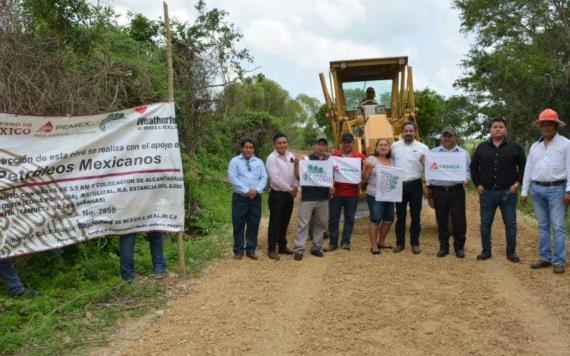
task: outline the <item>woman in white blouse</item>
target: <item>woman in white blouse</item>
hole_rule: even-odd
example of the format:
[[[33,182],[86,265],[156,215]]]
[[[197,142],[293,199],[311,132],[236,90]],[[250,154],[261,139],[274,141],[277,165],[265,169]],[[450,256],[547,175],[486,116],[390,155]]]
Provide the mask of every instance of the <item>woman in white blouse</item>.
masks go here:
[[[394,202],[380,202],[375,200],[376,192],[376,185],[377,177],[375,167],[382,166],[393,166],[390,148],[392,143],[389,139],[382,138],[377,141],[374,153],[366,159],[363,174],[363,180],[367,182],[366,197],[369,208],[370,215],[369,234],[372,254],[380,254],[380,250],[386,248],[392,248],[385,244],[386,237],[394,220]]]

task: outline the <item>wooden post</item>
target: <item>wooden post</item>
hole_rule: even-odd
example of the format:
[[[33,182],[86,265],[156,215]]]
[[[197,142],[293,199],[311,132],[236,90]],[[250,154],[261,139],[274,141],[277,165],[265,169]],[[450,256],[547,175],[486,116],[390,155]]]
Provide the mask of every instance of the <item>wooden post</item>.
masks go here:
[[[167,68],[168,82],[168,102],[174,102],[174,92],[173,71],[172,48],[171,42],[170,23],[168,9],[168,5],[166,0],[163,1],[164,13],[164,18],[166,49]],[[183,277],[186,275],[186,268],[185,257],[184,242],[183,237],[184,233],[183,231],[177,234],[178,263],[178,274]]]

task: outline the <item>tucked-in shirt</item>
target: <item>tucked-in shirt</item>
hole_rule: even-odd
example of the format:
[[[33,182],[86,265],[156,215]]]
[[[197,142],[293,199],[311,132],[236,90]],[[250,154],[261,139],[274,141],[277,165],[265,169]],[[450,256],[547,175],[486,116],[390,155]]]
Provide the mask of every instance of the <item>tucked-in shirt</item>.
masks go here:
[[[345,197],[360,196],[360,184],[355,184],[335,182],[334,184],[335,190],[334,196]],[[341,150],[336,150],[330,155],[340,157],[361,158],[361,166],[366,158],[363,154],[354,151],[349,155],[344,155]]]
[[[326,187],[322,187],[304,186],[301,192],[301,201],[319,201],[328,200],[330,195],[330,188]],[[313,154],[308,155],[309,160],[324,160],[328,159],[328,156],[322,157],[317,156],[319,155]]]
[[[429,180],[427,181],[427,185],[432,186],[450,186],[459,184],[463,184],[465,181],[469,181],[471,179],[470,174],[470,157],[466,150],[456,145],[456,146],[449,150],[442,146],[435,147],[431,152],[461,152],[465,155],[466,159],[466,175],[464,180],[458,181],[451,181]]]
[[[254,156],[253,156],[248,160],[241,154],[231,160],[228,167],[228,178],[232,186],[235,193],[244,195],[253,189],[257,191],[257,193],[261,194],[267,183],[267,174],[262,160]]]
[[[280,156],[277,151],[273,151],[268,157],[266,161],[266,166],[269,177],[270,188],[274,190],[288,192],[299,184],[295,175],[294,162],[295,157],[292,153],[287,151],[284,156]]]
[[[416,140],[409,144],[406,144],[404,140],[397,141],[391,147],[392,158],[396,167],[403,169],[405,174],[403,180],[405,182],[420,179],[424,171],[424,167],[420,160],[421,156],[426,154],[430,149],[424,144]]]
[[[570,191],[570,141],[566,138],[557,133],[553,138],[549,144],[545,147],[543,137],[531,146],[525,168],[521,196],[527,196],[532,182],[553,182],[563,180],[567,180],[566,185],[566,192]]]
[[[507,189],[517,181],[522,185],[526,160],[525,154],[523,148],[518,144],[504,139],[500,145],[496,146],[491,139],[478,145],[472,158],[470,169],[473,183],[477,186],[481,185],[486,189],[492,190]]]
[[[367,195],[375,196],[376,194],[377,175],[376,172],[375,167],[382,166],[392,166],[393,164],[391,160],[389,165],[385,165],[381,163],[377,156],[369,156],[366,160],[366,162],[374,167],[369,174],[367,182],[366,191]]]

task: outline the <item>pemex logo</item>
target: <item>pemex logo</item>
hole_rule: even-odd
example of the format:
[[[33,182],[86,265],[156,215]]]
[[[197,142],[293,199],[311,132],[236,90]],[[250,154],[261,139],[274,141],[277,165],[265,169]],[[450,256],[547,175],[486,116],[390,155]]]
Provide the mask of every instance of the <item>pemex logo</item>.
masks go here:
[[[49,120],[48,122],[42,125],[36,132],[50,133],[54,129],[53,125]]]
[[[438,170],[439,168],[438,164],[435,162],[434,161],[430,168],[433,170]]]

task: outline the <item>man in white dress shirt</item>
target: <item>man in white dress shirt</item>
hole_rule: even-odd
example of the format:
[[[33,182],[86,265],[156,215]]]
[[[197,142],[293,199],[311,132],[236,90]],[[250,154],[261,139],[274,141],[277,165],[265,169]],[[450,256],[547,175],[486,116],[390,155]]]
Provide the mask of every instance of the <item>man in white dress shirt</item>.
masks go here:
[[[526,164],[521,195],[521,205],[526,206],[528,193],[532,197],[536,217],[538,221],[539,243],[539,260],[531,265],[531,269],[549,268],[552,264],[554,273],[564,273],[566,261],[566,208],[570,202],[570,140],[557,133],[558,129],[566,124],[560,120],[557,113],[551,109],[547,109],[540,113],[539,119],[534,123],[539,126],[542,137],[535,143],[531,147]],[[551,227],[554,232],[551,237]]]
[[[270,185],[271,189],[269,194],[268,203],[270,212],[268,230],[268,255],[270,259],[279,260],[280,258],[278,253],[292,255],[293,251],[287,247],[287,241],[286,237],[294,203],[294,199],[297,194],[298,188],[298,181],[295,174],[295,171],[298,161],[292,153],[288,151],[288,140],[286,135],[279,133],[273,137],[274,146],[274,150],[268,157],[266,161],[266,166],[270,180]]]
[[[422,176],[424,171],[424,167],[422,163],[422,158],[429,150],[426,145],[416,140],[417,132],[417,125],[413,122],[406,122],[402,129],[403,140],[398,141],[391,146],[392,157],[394,161],[395,166],[404,170],[405,174],[403,182],[403,194],[401,203],[396,203],[396,213],[397,219],[395,227],[396,239],[396,246],[393,251],[395,253],[401,252],[405,247],[405,240],[407,207],[409,203],[411,216],[410,237],[410,243],[414,254],[418,254],[422,251],[419,246],[419,238],[421,230],[420,217],[423,195],[423,189]]]

